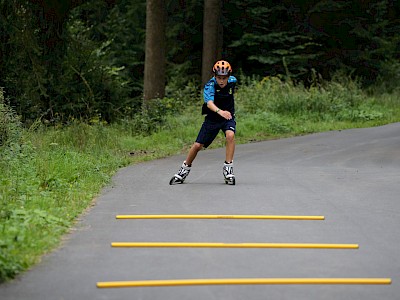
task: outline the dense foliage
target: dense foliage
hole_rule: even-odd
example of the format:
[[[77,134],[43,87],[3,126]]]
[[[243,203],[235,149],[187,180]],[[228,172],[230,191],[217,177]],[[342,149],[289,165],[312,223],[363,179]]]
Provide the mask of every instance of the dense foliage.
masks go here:
[[[247,59],[239,63],[250,63],[251,68],[244,68],[258,74],[281,74],[288,72],[291,76],[300,77],[304,80],[311,75],[310,70],[314,69],[326,79],[330,79],[337,69],[345,69],[354,75],[363,79],[364,83],[370,84],[380,77],[385,80],[390,80],[394,73],[398,74],[400,54],[399,33],[400,23],[397,17],[400,7],[399,3],[395,1],[279,1],[252,1],[248,0],[238,2],[238,7],[235,33],[239,33],[236,38],[229,46],[232,50],[232,55],[239,53]],[[258,72],[259,67],[264,70]]]
[[[57,6],[51,1],[17,0],[0,0],[1,15],[0,22],[0,84],[10,102],[25,123],[31,123],[39,118],[46,122],[69,122],[76,118],[85,120],[98,119],[112,121],[137,115],[142,112],[142,96],[144,61],[145,14],[146,0],[99,0],[63,1],[64,5]],[[343,70],[367,86],[381,81],[387,89],[395,89],[400,78],[400,23],[398,17],[400,10],[400,3],[394,0],[368,1],[355,0],[335,1],[315,0],[311,1],[289,0],[279,1],[236,0],[223,2],[223,15],[221,19],[223,27],[223,57],[229,60],[236,70],[248,75],[256,74],[262,76],[281,75],[310,86],[316,78],[330,80],[337,70]],[[187,100],[200,88],[202,39],[203,0],[167,1],[168,22],[167,27],[167,97],[176,97]]]

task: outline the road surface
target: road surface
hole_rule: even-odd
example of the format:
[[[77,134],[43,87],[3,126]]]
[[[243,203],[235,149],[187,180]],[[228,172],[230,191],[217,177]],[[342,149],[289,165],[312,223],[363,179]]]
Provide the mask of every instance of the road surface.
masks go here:
[[[237,180],[236,186],[225,186],[222,175],[224,149],[200,151],[185,184],[171,186],[167,183],[183,161],[184,154],[122,168],[114,177],[112,185],[104,190],[94,206],[81,220],[59,249],[44,257],[41,263],[11,282],[0,285],[0,298],[4,300],[19,299],[41,300],[136,299],[166,300],[187,299],[297,299],[398,299],[400,292],[400,123],[380,127],[330,132],[237,146],[234,168]],[[97,288],[97,282],[186,279],[218,279],[223,278],[392,278],[391,285],[298,284],[256,285],[251,284],[118,288]],[[111,247],[112,242],[182,242],[205,243],[278,243],[357,244],[359,249],[233,248],[121,248]],[[141,215],[153,214],[266,215],[293,215],[324,216],[325,220],[169,219],[143,220],[119,220],[116,215]]]

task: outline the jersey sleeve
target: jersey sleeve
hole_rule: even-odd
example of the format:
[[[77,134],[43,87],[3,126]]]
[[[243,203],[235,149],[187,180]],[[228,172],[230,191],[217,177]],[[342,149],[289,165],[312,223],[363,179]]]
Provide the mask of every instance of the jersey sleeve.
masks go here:
[[[237,81],[236,77],[232,76],[230,76],[228,80],[228,83],[236,84],[237,82]]]
[[[215,89],[215,79],[214,81],[213,78],[209,80],[204,87],[203,96],[205,104],[206,103],[209,101],[214,101]]]

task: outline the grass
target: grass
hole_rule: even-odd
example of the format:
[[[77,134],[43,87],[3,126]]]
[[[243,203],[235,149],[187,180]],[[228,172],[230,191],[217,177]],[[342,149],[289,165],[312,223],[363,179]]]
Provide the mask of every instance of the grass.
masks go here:
[[[177,106],[169,98],[162,115],[156,116],[157,124],[149,120],[122,120],[117,124],[107,125],[95,119],[91,124],[75,122],[63,127],[43,127],[39,125],[28,130],[21,129],[17,122],[2,123],[2,131],[15,138],[0,146],[0,241],[0,282],[10,279],[38,262],[43,254],[58,246],[63,235],[73,226],[78,217],[85,211],[119,168],[131,164],[187,152],[198,132],[203,118],[200,114],[201,100],[199,96],[181,109],[181,101]],[[238,130],[236,140],[238,144],[326,131],[362,127],[371,127],[400,121],[400,93],[374,95],[365,93],[352,81],[326,83],[307,89],[272,78],[266,78],[261,81],[242,78],[236,97]],[[224,139],[221,133],[210,148],[224,147]],[[140,124],[146,124],[146,134],[142,134]],[[7,111],[7,121],[12,114]],[[8,129],[7,125],[12,123],[12,128]]]

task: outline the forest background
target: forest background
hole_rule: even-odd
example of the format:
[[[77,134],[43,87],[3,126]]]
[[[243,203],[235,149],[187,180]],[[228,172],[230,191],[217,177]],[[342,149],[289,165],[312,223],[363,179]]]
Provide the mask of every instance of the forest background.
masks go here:
[[[0,26],[0,83],[10,104],[22,118],[24,122],[31,122],[39,118],[50,123],[67,122],[72,118],[87,119],[97,117],[108,122],[135,115],[141,111],[142,102],[145,54],[146,0],[107,0],[54,1],[34,0],[28,1],[2,0]],[[399,78],[399,25],[400,2],[395,0],[331,1],[301,1],[297,0],[271,1],[249,0],[239,1],[216,1],[221,4],[218,56],[227,60],[233,65],[236,75],[239,70],[246,75],[273,76],[289,73],[292,79],[309,85],[314,73],[329,81],[337,70],[343,70],[355,77],[361,78],[365,86],[381,82],[389,89],[397,87]],[[165,1],[166,17],[166,97],[194,98],[201,86],[201,68],[203,44],[203,0],[181,0],[177,1]]]
[[[211,76],[211,64],[208,73],[201,68],[204,58],[204,37],[209,34],[216,37],[215,57],[229,60],[239,81],[237,97],[237,114],[241,124],[237,142],[248,142],[325,130],[378,125],[400,120],[399,103],[400,57],[400,2],[394,0],[376,1],[324,1],[199,0],[159,1],[147,0],[73,0],[57,1],[35,0],[0,0],[0,172],[0,281],[12,278],[38,261],[41,255],[58,245],[60,238],[88,205],[117,169],[131,163],[170,155],[186,151],[196,134],[200,123],[201,89],[204,79]],[[161,63],[159,77],[163,90],[158,99],[144,98],[146,42],[146,6],[154,3],[163,13],[165,43],[159,40],[165,51],[165,68]],[[211,3],[219,8],[210,11],[218,21],[217,26],[206,26],[205,7]],[[223,146],[223,139],[217,139],[213,147]]]

